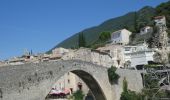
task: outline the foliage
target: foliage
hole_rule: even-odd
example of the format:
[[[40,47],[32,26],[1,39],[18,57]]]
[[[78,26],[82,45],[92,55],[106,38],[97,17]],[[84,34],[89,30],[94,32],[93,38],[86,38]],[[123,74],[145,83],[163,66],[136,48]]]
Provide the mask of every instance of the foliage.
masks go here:
[[[73,98],[73,95],[71,95],[66,98],[69,100],[73,100],[74,96]]]
[[[138,26],[137,20],[138,16],[137,17],[137,12],[134,12],[134,28],[135,30],[131,32],[133,33],[137,33],[139,31]]]
[[[152,75],[148,74],[144,76],[146,77],[144,79],[145,85],[145,87],[150,89],[151,88],[158,88],[158,81],[160,80],[152,79]]]
[[[82,91],[80,90],[76,91],[74,94],[73,92],[73,96],[74,100],[83,100],[84,95]]]
[[[78,42],[79,46],[80,47],[85,47],[86,45],[86,41],[83,33],[80,33],[79,36],[79,44]]]
[[[140,13],[138,14],[137,23],[137,29],[138,33],[141,27],[142,28],[148,25],[150,26],[154,26],[154,23],[153,18],[155,15],[155,13],[156,11],[152,9],[148,6],[145,7],[141,9],[143,10],[139,10],[141,11],[137,13]]]
[[[128,92],[128,84],[126,80],[126,78],[124,78],[123,83],[123,90],[124,92]]]
[[[163,100],[160,98],[170,98],[170,91],[164,90],[159,89],[158,84],[159,80],[153,79],[151,74],[146,74],[144,80],[145,86],[141,93],[136,93],[133,91],[128,90],[128,84],[126,80],[126,78],[124,78],[123,83],[123,92],[122,92],[120,100]]]
[[[156,98],[170,98],[170,91],[166,91],[168,90],[164,91],[160,91],[157,93],[155,95]]]
[[[111,37],[111,33],[109,32],[102,32],[99,37],[100,40],[102,41],[106,41],[110,39]]]
[[[141,95],[140,97],[140,94],[138,94],[133,91],[128,90],[127,92],[122,92],[120,100],[143,100]]]
[[[110,66],[112,67],[108,69],[108,74],[109,80],[111,84],[117,83],[117,82],[119,78],[119,76],[116,72],[117,68],[113,66]]]
[[[133,33],[130,35],[131,40],[135,40],[134,39],[136,35],[137,34]]]
[[[161,64],[146,64],[148,65],[144,65],[145,70],[147,68],[157,68],[161,66]]]
[[[161,87],[158,85],[159,81],[158,79],[154,78],[152,74],[145,74],[143,79],[144,83],[144,88],[141,93],[141,94],[145,100],[160,100],[162,98],[170,98],[170,94],[169,96],[170,91],[167,91],[159,89]]]
[[[122,92],[120,100],[142,100],[142,96],[141,95],[134,92],[135,91],[128,90],[128,84],[126,80],[126,78],[124,78],[123,83],[123,92]]]
[[[109,32],[102,32],[99,37],[99,39],[90,45],[86,46],[89,48],[96,49],[99,47],[102,47],[106,45],[109,41],[107,41],[111,39],[111,33]]]
[[[141,95],[144,98],[140,100],[161,100],[161,98],[170,98],[170,91],[163,91],[163,90],[158,91],[158,89],[148,89],[148,88],[144,88],[141,93]],[[145,98],[145,99],[144,99]]]

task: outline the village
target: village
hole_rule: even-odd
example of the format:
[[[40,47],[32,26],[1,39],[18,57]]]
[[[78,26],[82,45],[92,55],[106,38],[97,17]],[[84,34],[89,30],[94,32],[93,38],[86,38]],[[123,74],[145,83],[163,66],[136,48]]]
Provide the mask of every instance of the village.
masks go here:
[[[78,49],[66,49],[61,47],[53,49],[51,54],[34,54],[31,52],[27,51],[20,57],[14,57],[10,59],[4,61],[0,61],[0,67],[4,66],[15,65],[13,66],[18,65],[30,63],[51,62],[62,60],[79,60],[87,62],[91,62],[100,66],[101,66],[109,68],[112,66],[116,66],[114,67],[118,68],[136,70],[138,70],[138,66],[141,66],[146,65],[152,63],[164,61],[165,64],[168,64],[168,52],[170,52],[170,46],[168,45],[168,41],[166,29],[167,29],[166,24],[166,20],[165,16],[156,16],[154,20],[156,24],[155,25],[158,29],[159,30],[156,34],[153,48],[149,48],[147,42],[144,40],[143,42],[133,45],[129,45],[131,32],[127,29],[123,29],[116,31],[111,34],[111,42],[102,47],[95,49],[86,48],[82,47]],[[71,92],[72,93],[77,90],[83,90],[84,93],[87,94],[89,93],[89,90],[85,83],[78,77],[72,73],[68,72],[56,82],[53,87],[51,92],[55,92],[52,90],[62,91],[66,91],[66,94]],[[139,34],[141,35],[151,33],[153,32],[153,27],[149,26],[146,26],[141,29]],[[144,70],[143,68],[140,70]]]
[[[24,54],[20,57],[14,57],[10,59],[4,61],[0,61],[0,66],[12,65],[16,65],[28,63],[36,63],[49,61],[66,60],[70,60],[74,59],[77,60],[81,60],[89,62],[93,62],[95,64],[107,67],[114,66],[118,68],[131,68],[137,66],[135,65],[148,64],[148,61],[154,61],[157,59],[154,59],[154,54],[157,52],[161,52],[161,50],[167,50],[164,52],[169,52],[170,48],[170,46],[168,46],[168,41],[166,29],[166,20],[164,16],[157,16],[159,17],[155,17],[156,26],[158,27],[160,31],[157,35],[155,39],[155,47],[153,48],[149,48],[148,45],[145,40],[143,42],[133,45],[129,45],[130,37],[130,35],[133,33],[126,29],[122,29],[112,33],[111,36],[111,43],[106,44],[104,47],[100,47],[96,49],[84,48],[82,47],[78,49],[66,49],[61,47],[53,49],[51,54],[42,53],[38,54],[34,54],[32,53],[34,52],[25,50]],[[148,26],[144,26],[141,30],[139,34],[141,35],[151,33],[153,32],[153,27]]]

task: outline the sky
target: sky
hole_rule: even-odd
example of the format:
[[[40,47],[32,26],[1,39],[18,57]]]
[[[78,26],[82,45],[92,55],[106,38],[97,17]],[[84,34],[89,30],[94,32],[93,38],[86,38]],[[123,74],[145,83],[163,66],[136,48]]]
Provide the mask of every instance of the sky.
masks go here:
[[[140,9],[145,6],[150,6],[154,7],[159,4],[169,0],[0,0],[0,60],[4,60],[16,56],[21,56],[25,50],[31,51],[31,50],[35,53],[42,53],[47,51],[52,48],[56,45],[74,34],[83,30],[90,27],[99,25],[104,21],[109,19],[123,15],[131,11],[136,11]]]

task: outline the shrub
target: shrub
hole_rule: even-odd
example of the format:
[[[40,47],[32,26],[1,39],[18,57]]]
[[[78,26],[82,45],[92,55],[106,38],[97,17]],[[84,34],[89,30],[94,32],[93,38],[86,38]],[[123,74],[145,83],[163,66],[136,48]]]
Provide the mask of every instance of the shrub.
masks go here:
[[[110,83],[113,84],[118,82],[119,76],[116,72],[117,68],[113,66],[110,66],[112,67],[108,69],[108,75]]]
[[[76,91],[74,94],[73,92],[73,96],[74,100],[83,100],[84,95],[82,91],[80,90]]]
[[[136,93],[133,91],[128,90],[128,84],[126,80],[126,78],[124,78],[123,83],[123,92],[122,92],[120,100],[143,100],[141,95]]]
[[[110,39],[111,37],[111,33],[109,32],[102,32],[99,37],[100,41],[105,41]]]

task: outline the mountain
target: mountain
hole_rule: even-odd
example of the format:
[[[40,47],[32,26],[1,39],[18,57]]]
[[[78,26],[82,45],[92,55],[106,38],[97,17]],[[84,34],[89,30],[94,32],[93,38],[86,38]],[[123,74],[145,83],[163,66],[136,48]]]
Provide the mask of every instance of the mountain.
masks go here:
[[[103,32],[107,31],[108,32],[112,32],[120,29],[125,28],[131,31],[136,35],[136,33],[138,33],[140,28],[145,26],[148,25],[152,26],[154,25],[153,18],[157,15],[164,14],[168,12],[169,14],[169,11],[165,9],[168,8],[170,8],[170,2],[168,2],[160,5],[155,8],[148,6],[143,7],[143,8],[138,11],[134,12],[131,12],[119,17],[110,19],[97,26],[83,30],[84,31],[79,32],[67,39],[60,43],[56,46],[50,50],[50,51],[55,48],[59,47],[70,48],[77,48],[78,46],[78,38],[80,33],[84,33],[83,34],[86,40],[87,45],[90,45],[94,43],[98,40],[100,33]],[[162,11],[162,10],[166,10],[167,11]]]

